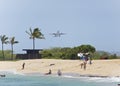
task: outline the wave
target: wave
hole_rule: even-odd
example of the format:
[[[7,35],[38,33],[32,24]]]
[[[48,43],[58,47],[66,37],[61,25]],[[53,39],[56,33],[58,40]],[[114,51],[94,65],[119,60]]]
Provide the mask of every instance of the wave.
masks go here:
[[[72,75],[64,75],[61,77],[67,78],[71,78],[80,79],[84,81],[93,82],[120,82],[120,77],[92,77],[86,76],[74,75],[76,76]]]
[[[120,82],[120,77],[109,77],[105,78],[95,77],[88,77],[87,80],[88,81],[101,82]]]
[[[18,73],[15,69],[9,69],[7,70],[0,70],[0,74],[8,74],[21,75],[26,75],[22,73]]]

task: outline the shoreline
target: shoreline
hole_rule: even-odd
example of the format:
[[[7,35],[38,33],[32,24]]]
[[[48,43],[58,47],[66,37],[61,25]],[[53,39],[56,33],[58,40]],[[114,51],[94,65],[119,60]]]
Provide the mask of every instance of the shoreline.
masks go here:
[[[34,75],[47,76],[56,76],[60,77],[64,76],[73,77],[78,77],[78,78],[82,77],[86,77],[91,78],[89,77],[94,78],[114,78],[112,77],[116,78],[114,77],[119,78],[120,78],[120,76],[107,76],[93,75],[89,75],[85,74],[87,75],[82,75],[75,73],[65,73],[60,76],[59,76],[56,74],[51,74],[47,75],[40,73],[24,73],[24,75],[31,75],[36,76]]]
[[[120,78],[120,76],[107,76],[95,75],[85,74],[87,75],[83,74],[85,75],[81,75],[77,73],[64,73],[60,76],[59,76],[56,74],[55,73],[53,74],[46,75],[42,73],[38,72],[35,72],[31,73],[33,72],[29,73],[21,73],[14,70],[0,70],[0,78],[2,75],[6,75],[4,76],[7,77],[7,74],[19,75],[28,76],[44,76],[49,77],[47,76],[52,77],[56,77],[69,78],[87,78],[100,79],[113,79],[115,82],[116,80],[115,79],[118,79],[119,79],[119,81],[118,80],[116,81],[119,82],[120,82]]]
[[[43,75],[49,71],[50,68],[52,71],[52,75],[57,75],[58,68],[59,69],[61,70],[63,75],[75,75],[81,77],[104,77],[102,78],[111,77],[120,77],[120,59],[106,60],[94,60],[92,61],[92,65],[87,64],[87,66],[86,70],[82,69],[81,70],[80,63],[83,61],[77,60],[64,60],[48,59],[34,59],[30,60],[23,60],[12,62],[14,61],[0,61],[0,72],[2,71],[6,71],[10,72],[9,71],[22,74],[41,74]],[[22,69],[22,65],[25,61],[25,67],[23,71]]]

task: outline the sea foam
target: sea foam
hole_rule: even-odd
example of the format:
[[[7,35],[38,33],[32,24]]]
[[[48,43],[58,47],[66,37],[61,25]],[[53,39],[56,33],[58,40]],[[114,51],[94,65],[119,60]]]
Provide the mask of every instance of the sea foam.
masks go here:
[[[17,75],[15,74],[20,75],[25,75],[23,73],[19,73],[14,69],[9,69],[7,70],[0,70],[0,74],[12,74]]]
[[[84,81],[93,82],[120,82],[120,77],[92,77],[86,76],[72,75],[62,75],[63,78],[71,78],[80,79]]]

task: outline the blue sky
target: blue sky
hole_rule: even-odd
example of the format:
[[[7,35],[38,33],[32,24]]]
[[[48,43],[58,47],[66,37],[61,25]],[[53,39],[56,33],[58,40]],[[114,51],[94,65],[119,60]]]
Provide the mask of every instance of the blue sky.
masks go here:
[[[0,35],[4,35],[4,34],[9,37],[15,36],[15,40],[19,41],[19,44],[14,45],[14,49],[15,53],[16,53],[22,52],[22,49],[31,48],[32,48],[32,40],[30,40],[28,34],[25,33],[26,30],[29,30],[30,26],[33,29],[37,27],[39,27],[44,35],[46,39],[44,40],[36,40],[36,47],[37,49],[42,48],[42,49],[56,47],[73,47],[78,46],[84,44],[89,44],[93,46],[98,50],[102,50],[112,52],[116,51],[120,51],[120,39],[119,41],[120,33],[120,0],[0,0]],[[56,38],[51,36],[50,33],[57,32],[55,31],[59,30],[62,32],[66,33],[66,35]],[[6,49],[10,49],[10,45],[5,45],[4,48]]]

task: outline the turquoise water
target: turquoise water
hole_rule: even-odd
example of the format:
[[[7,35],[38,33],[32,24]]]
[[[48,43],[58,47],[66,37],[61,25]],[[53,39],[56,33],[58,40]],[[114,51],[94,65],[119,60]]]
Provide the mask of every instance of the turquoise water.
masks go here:
[[[26,75],[10,74],[6,74],[6,77],[1,77],[0,80],[0,86],[118,86],[116,85],[120,82],[120,78],[95,78],[95,77],[93,78],[83,77],[79,77],[63,76],[62,77],[60,76],[61,77],[55,76],[51,76],[35,75]]]

